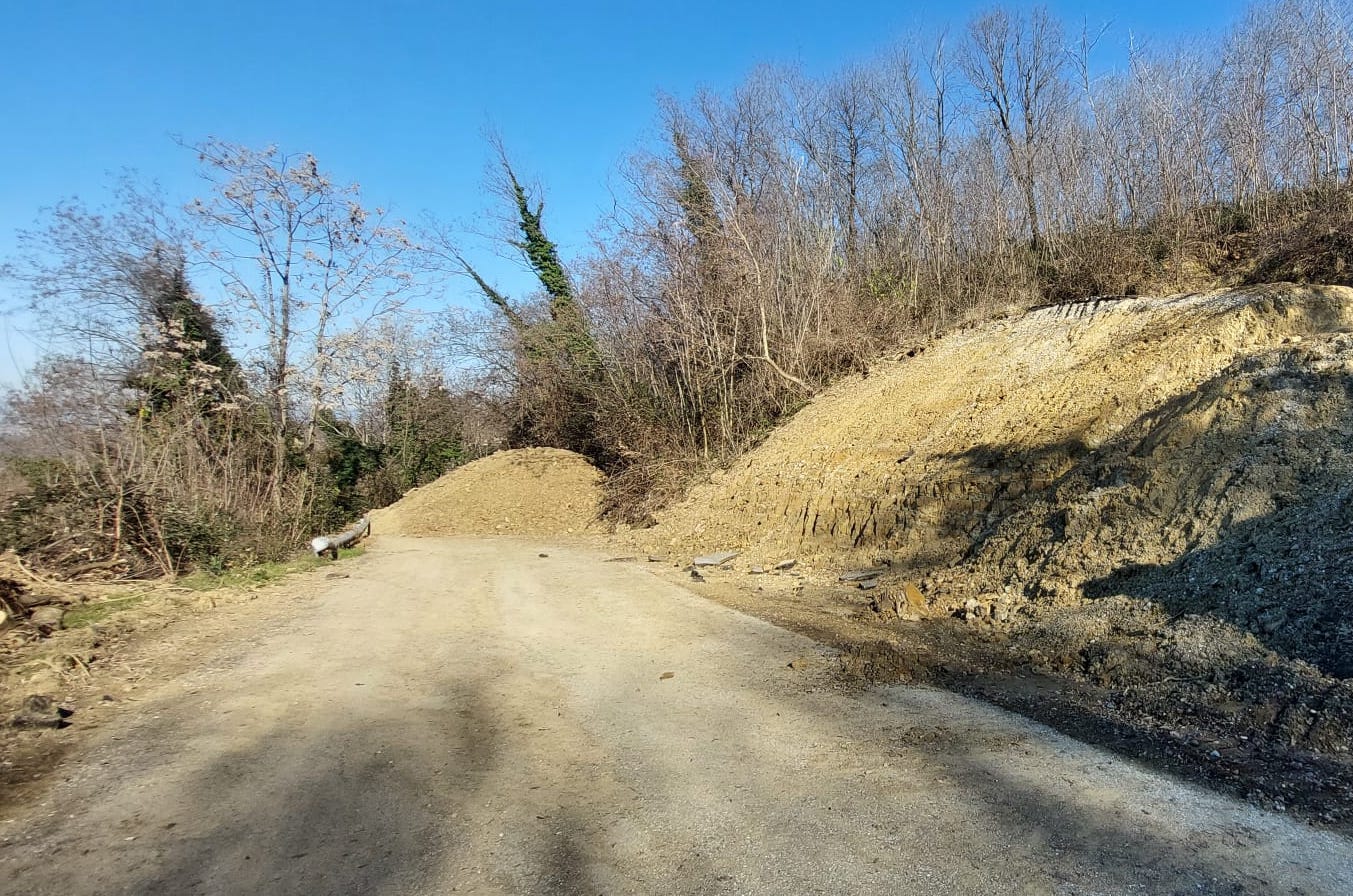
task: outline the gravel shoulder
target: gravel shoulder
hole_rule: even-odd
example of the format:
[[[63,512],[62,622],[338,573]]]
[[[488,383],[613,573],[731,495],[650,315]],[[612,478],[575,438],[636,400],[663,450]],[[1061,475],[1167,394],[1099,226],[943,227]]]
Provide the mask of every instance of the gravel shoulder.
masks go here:
[[[889,893],[1342,893],[1353,861],[1353,841],[1173,780],[982,703],[923,686],[842,687],[835,654],[815,642],[709,601],[651,574],[647,564],[610,562],[591,549],[525,541],[376,537],[366,556],[343,563],[341,580],[317,577],[184,626],[204,626],[178,676],[146,681],[103,727],[74,745],[41,797],[0,817],[0,892],[11,893]]]

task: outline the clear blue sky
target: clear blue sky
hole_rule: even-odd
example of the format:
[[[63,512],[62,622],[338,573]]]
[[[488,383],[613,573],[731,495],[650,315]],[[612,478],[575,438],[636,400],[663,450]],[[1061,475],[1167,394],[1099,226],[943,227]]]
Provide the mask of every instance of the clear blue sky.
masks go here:
[[[945,3],[868,0],[839,5],[791,0],[769,3],[699,0],[675,3],[567,2],[295,2],[192,3],[181,0],[7,0],[0,11],[0,257],[13,252],[15,230],[32,225],[40,208],[74,195],[97,206],[114,172],[131,167],[185,200],[197,192],[193,157],[172,140],[216,136],[244,144],[313,152],[339,180],[360,182],[367,203],[391,205],[411,218],[423,210],[470,224],[490,205],[480,189],[488,155],[480,133],[487,123],[500,129],[520,174],[546,187],[546,224],[568,256],[586,247],[588,230],[609,205],[616,163],[652,134],[657,92],[688,96],[700,86],[726,90],[761,62],[795,62],[814,75],[869,56],[910,30],[963,25],[974,12],[992,4],[957,0]],[[1107,45],[1122,48],[1131,34],[1169,40],[1179,35],[1222,30],[1245,6],[1222,0],[1115,2],[1061,0],[1047,5],[1070,26],[1112,24]],[[33,324],[20,316],[7,318],[0,332],[0,381],[33,359],[19,330]],[[492,276],[510,291],[526,291],[529,282],[503,265],[488,264]],[[0,306],[13,306],[18,297],[0,284]],[[451,299],[474,301],[469,289]]]

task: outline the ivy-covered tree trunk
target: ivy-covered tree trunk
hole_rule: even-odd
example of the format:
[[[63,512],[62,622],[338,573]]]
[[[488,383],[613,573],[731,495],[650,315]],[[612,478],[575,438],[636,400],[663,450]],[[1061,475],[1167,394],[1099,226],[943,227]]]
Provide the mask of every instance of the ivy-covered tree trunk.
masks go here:
[[[603,466],[609,462],[611,452],[597,430],[598,395],[604,384],[604,361],[556,245],[547,235],[543,220],[544,202],[533,198],[517,177],[501,146],[497,146],[501,171],[500,194],[513,205],[519,237],[506,240],[519,251],[541,285],[547,302],[548,319],[531,318],[493,287],[453,248],[449,253],[464,274],[471,278],[490,303],[500,310],[516,336],[519,348],[517,398],[520,409],[516,440],[525,443],[544,444],[576,450]]]

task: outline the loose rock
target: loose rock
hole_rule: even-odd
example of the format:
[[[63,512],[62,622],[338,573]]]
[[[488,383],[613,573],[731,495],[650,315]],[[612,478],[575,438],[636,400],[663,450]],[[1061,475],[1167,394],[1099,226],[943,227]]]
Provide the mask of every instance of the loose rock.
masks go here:
[[[11,726],[18,728],[60,728],[67,724],[66,719],[74,713],[69,709],[59,706],[52,697],[45,695],[31,695],[25,699],[22,709],[11,720]]]
[[[30,623],[45,633],[60,629],[65,612],[64,608],[57,606],[42,606],[33,610],[29,618]]]
[[[872,569],[853,570],[842,573],[837,579],[842,582],[857,582],[872,579],[876,579],[882,574],[887,571],[886,568],[870,568]]]
[[[739,555],[739,551],[723,551],[697,557],[693,560],[693,565],[699,567],[712,567],[721,566]]]
[[[17,595],[17,603],[21,606],[28,609],[54,604],[61,603],[60,598],[52,595],[25,591]]]

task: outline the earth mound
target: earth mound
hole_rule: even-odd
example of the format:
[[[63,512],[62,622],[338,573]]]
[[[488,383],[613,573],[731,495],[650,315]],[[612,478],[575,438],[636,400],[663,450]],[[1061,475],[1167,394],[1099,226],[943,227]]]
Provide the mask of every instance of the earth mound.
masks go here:
[[[502,451],[455,469],[434,482],[410,491],[399,502],[371,513],[374,533],[421,536],[472,535],[506,535],[551,536],[582,533],[593,524],[599,513],[601,473],[579,454],[559,449],[531,448]]]
[[[786,557],[888,569],[883,578],[918,583],[929,615],[1022,621],[1051,612],[1125,600],[1153,606],[1174,620],[1197,613],[1225,623],[1236,636],[1339,677],[1353,676],[1353,605],[1344,586],[1353,571],[1347,548],[1353,528],[1353,289],[1279,285],[1157,299],[1125,298],[1043,308],[948,336],[826,391],[731,469],[717,474],[640,537],[649,549],[696,553],[741,549],[747,562],[770,563]]]

